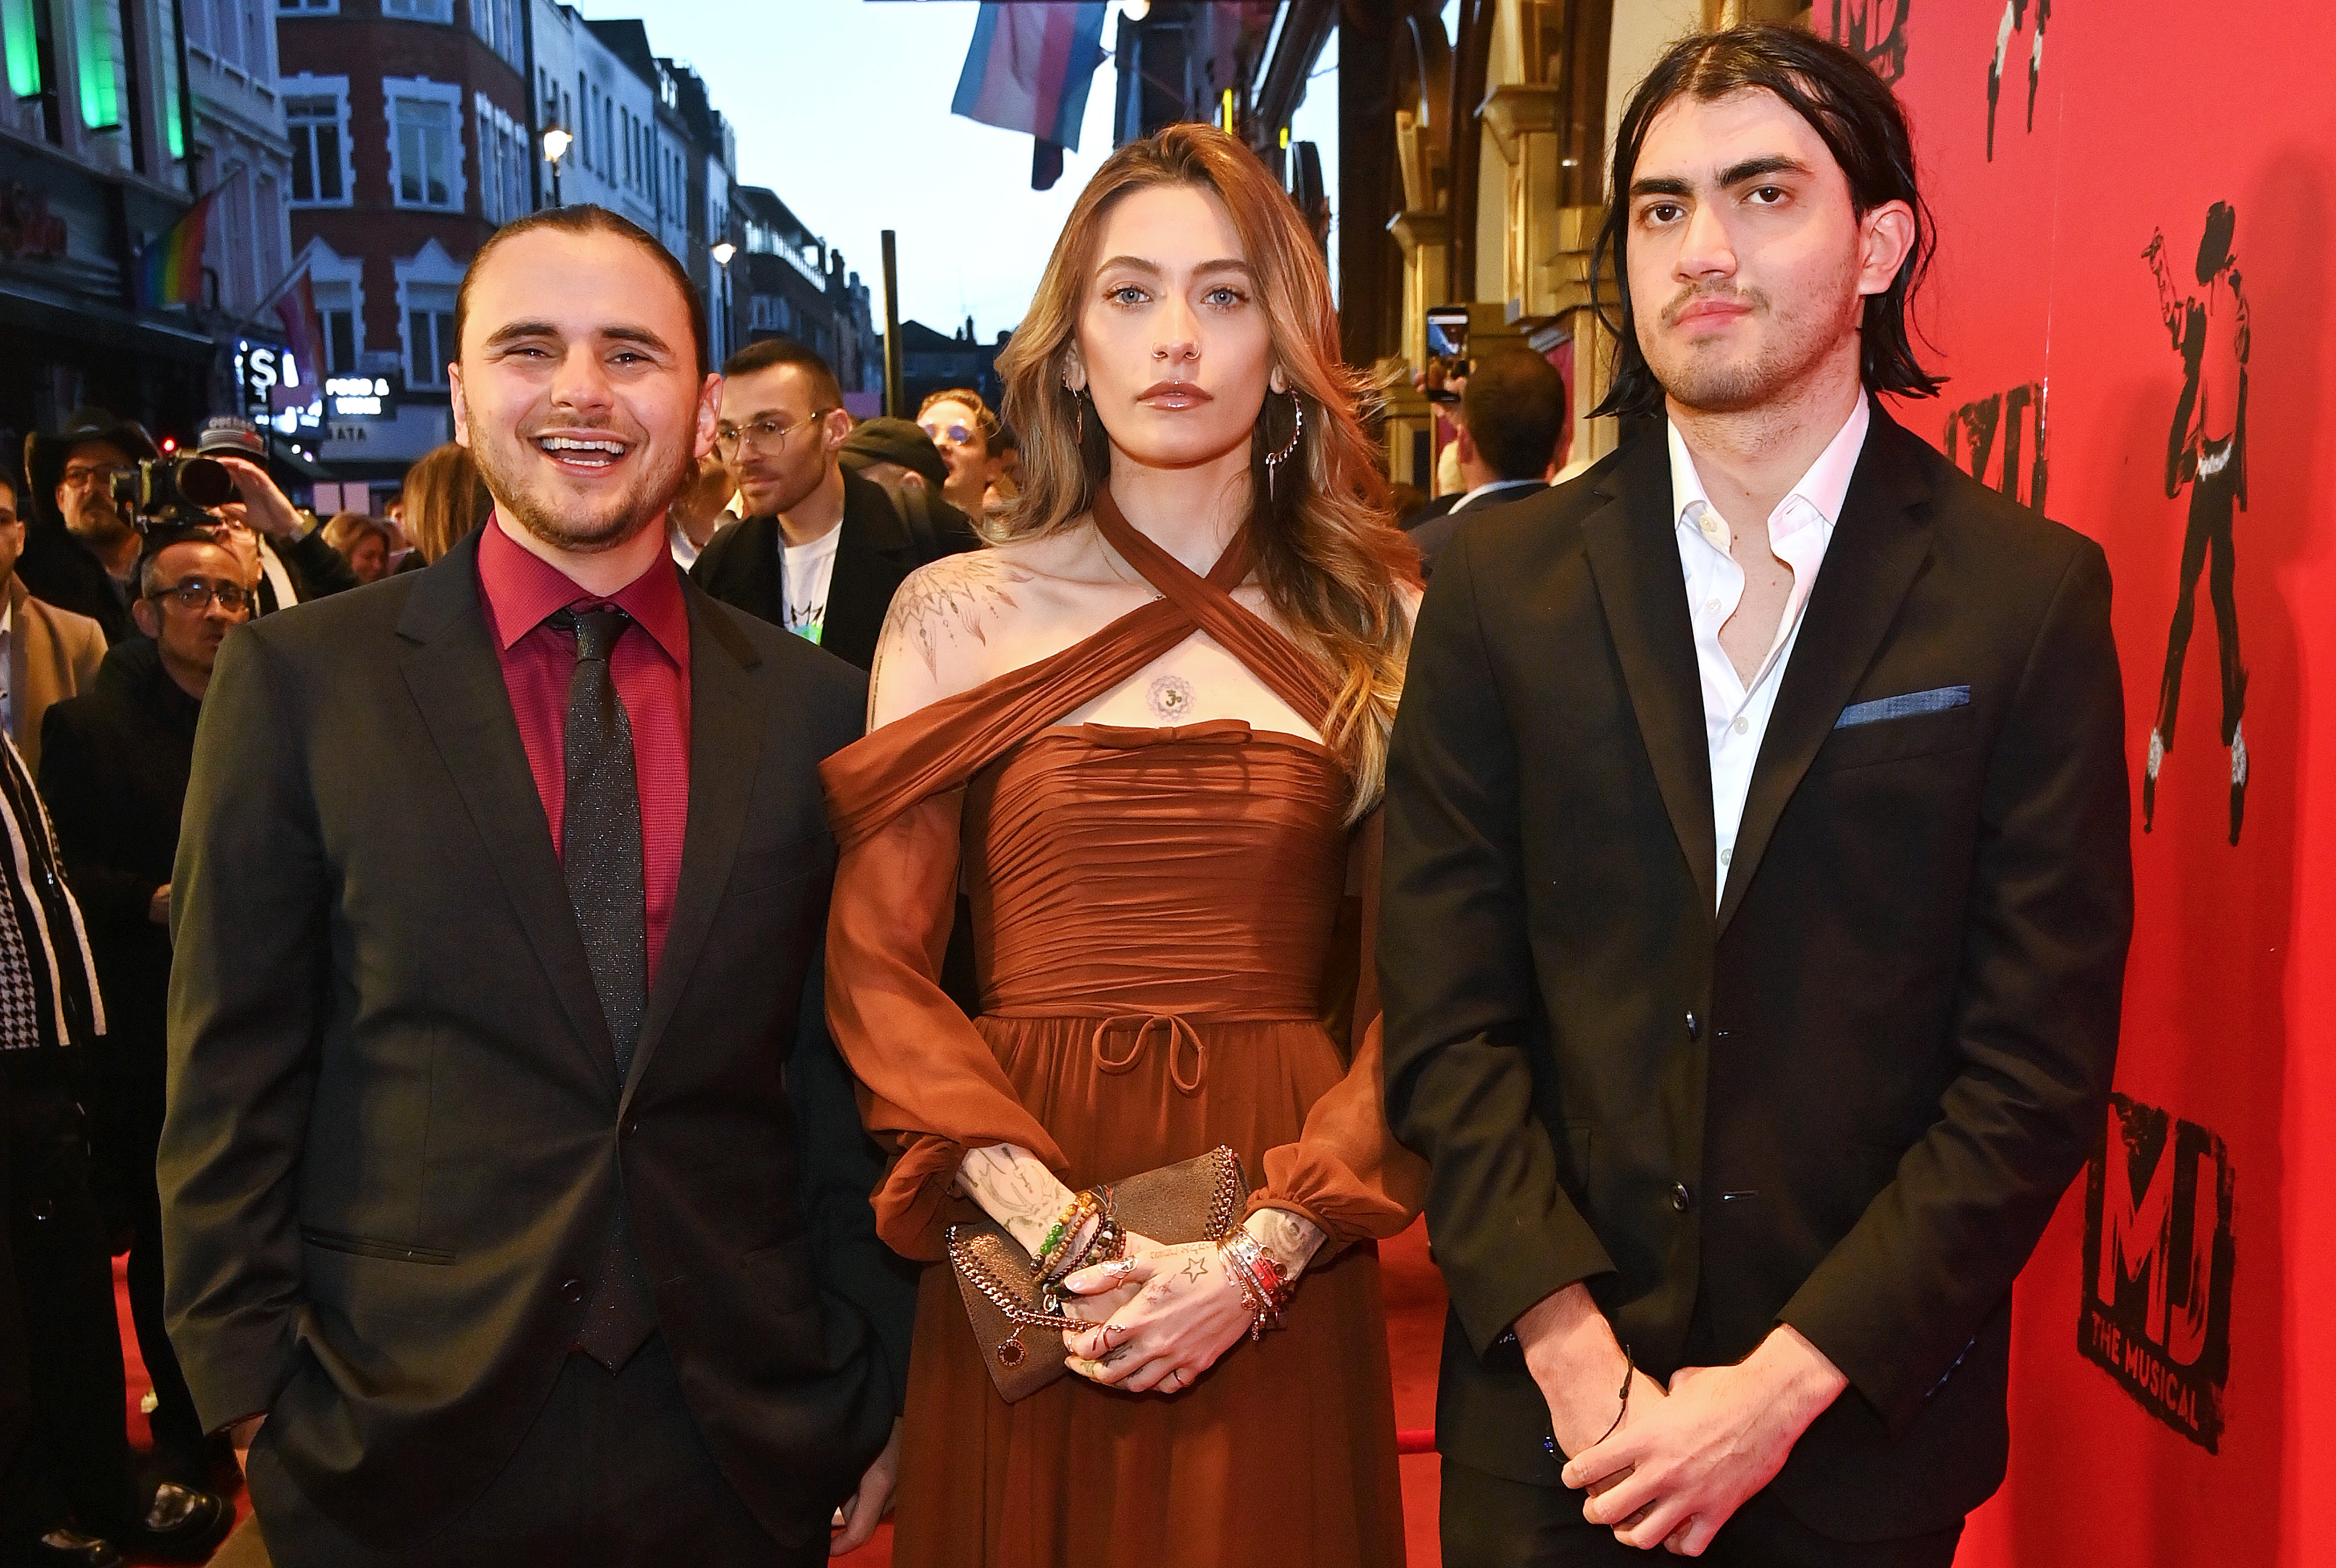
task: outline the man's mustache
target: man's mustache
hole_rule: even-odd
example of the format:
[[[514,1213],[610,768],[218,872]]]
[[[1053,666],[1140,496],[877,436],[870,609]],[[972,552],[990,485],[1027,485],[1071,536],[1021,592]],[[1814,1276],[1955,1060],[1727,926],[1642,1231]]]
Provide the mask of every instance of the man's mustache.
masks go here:
[[[1732,286],[1688,285],[1684,287],[1663,307],[1659,318],[1663,326],[1674,326],[1689,310],[1704,303],[1716,302],[1735,306],[1755,313],[1765,310],[1768,302],[1766,295],[1756,289],[1738,290]]]

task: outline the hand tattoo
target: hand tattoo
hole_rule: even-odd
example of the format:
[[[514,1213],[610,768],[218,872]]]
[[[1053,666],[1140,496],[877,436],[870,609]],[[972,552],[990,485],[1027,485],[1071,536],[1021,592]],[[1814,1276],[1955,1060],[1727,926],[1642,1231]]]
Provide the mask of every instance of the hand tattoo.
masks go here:
[[[1209,1259],[1204,1255],[1194,1255],[1179,1272],[1182,1277],[1195,1284],[1206,1278],[1210,1271]]]
[[[1319,1229],[1301,1217],[1283,1209],[1260,1208],[1252,1213],[1246,1224],[1260,1244],[1272,1257],[1286,1277],[1293,1277],[1307,1265],[1323,1237]]]

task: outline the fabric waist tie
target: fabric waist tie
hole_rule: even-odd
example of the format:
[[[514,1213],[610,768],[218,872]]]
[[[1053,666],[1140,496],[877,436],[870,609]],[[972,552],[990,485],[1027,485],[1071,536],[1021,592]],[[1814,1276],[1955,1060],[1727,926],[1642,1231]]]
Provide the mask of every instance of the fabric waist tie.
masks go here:
[[[1131,1072],[1139,1063],[1157,1027],[1169,1054],[1169,1077],[1178,1091],[1190,1097],[1198,1094],[1205,1083],[1206,1047],[1198,1030],[1181,1014],[1170,1012],[1117,1014],[1098,1022],[1090,1038],[1095,1064],[1105,1073],[1116,1076]],[[1134,1033],[1125,1055],[1115,1057],[1110,1053],[1109,1037],[1132,1026]],[[1186,1046],[1192,1053],[1192,1071],[1189,1080],[1181,1070]]]

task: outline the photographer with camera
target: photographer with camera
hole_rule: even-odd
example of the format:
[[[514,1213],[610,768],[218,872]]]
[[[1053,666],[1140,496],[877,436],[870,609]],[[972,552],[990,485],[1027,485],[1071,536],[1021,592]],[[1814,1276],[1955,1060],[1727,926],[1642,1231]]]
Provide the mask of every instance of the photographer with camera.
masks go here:
[[[251,613],[256,616],[359,586],[361,579],[311,519],[297,510],[264,468],[268,454],[265,437],[251,423],[228,415],[209,419],[198,441],[198,454],[217,461],[231,477],[238,498],[206,509],[224,529],[221,541],[244,563],[247,581],[256,592]]]
[[[130,611],[141,542],[131,511],[116,498],[116,477],[135,473],[139,461],[160,462],[160,453],[143,427],[99,407],[76,409],[54,433],[33,433],[25,442],[28,527],[17,574],[30,593],[52,605],[93,619],[103,628],[108,644],[119,643],[135,633]]]

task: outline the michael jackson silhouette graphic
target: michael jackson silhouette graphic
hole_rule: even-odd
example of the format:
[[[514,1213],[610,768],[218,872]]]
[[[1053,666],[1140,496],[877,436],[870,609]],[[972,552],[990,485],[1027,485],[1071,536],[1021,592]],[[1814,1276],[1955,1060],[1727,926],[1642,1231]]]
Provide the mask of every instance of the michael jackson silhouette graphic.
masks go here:
[[[2195,269],[2199,293],[2184,296],[2166,260],[2164,233],[2156,233],[2144,254],[2156,280],[2162,317],[2185,366],[2185,381],[2171,424],[2165,482],[2169,498],[2190,485],[2186,531],[2156,723],[2149,740],[2143,793],[2144,831],[2152,827],[2156,784],[2165,758],[2173,750],[2185,657],[2194,626],[2195,589],[2203,569],[2214,614],[2222,690],[2221,736],[2230,756],[2229,842],[2239,842],[2250,762],[2241,726],[2247,678],[2241,657],[2234,589],[2234,511],[2246,508],[2246,420],[2251,317],[2233,249],[2236,213],[2218,201],[2208,209]]]
[[[2000,86],[2011,39],[2022,26],[2030,0],[2006,0],[1989,73],[1987,91],[1988,111],[1985,148],[1987,159],[1991,161]],[[2028,63],[2028,83],[2026,129],[2032,133],[2036,99],[2042,61],[2046,28],[2050,12],[2050,0],[2035,0],[2035,29]]]

